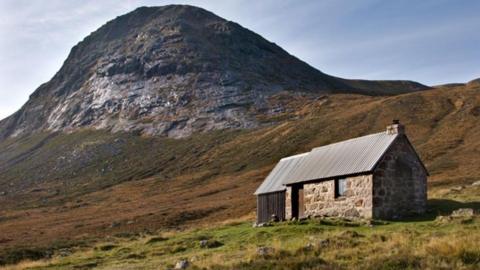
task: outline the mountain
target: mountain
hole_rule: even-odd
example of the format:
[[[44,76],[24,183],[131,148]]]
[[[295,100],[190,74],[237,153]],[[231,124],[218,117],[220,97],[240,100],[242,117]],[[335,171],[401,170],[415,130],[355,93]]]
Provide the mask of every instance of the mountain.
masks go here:
[[[307,151],[314,147],[380,131],[396,117],[406,125],[406,131],[429,171],[429,198],[441,199],[444,193],[457,198],[465,198],[471,184],[479,179],[480,119],[480,86],[459,86],[384,97],[343,94],[324,96],[314,100],[280,94],[275,96],[288,110],[277,115],[266,115],[261,121],[277,121],[277,124],[251,129],[234,129],[211,131],[180,139],[121,132],[113,133],[103,130],[85,130],[69,133],[38,133],[24,137],[9,138],[0,143],[0,243],[0,262],[3,252],[13,249],[38,247],[47,248],[88,242],[110,235],[120,235],[213,223],[251,214],[255,208],[254,191],[278,160],[283,157]]]
[[[41,131],[72,131],[81,128],[107,129],[113,131],[133,131],[150,135],[166,135],[172,137],[185,137],[197,131],[234,128],[253,128],[260,124],[256,118],[257,114],[274,114],[285,109],[277,104],[271,104],[270,96],[288,90],[291,94],[354,93],[374,95],[388,95],[428,89],[425,85],[408,81],[381,81],[347,80],[324,74],[289,54],[281,48],[235,23],[221,18],[203,9],[191,6],[171,5],[162,7],[143,7],[110,21],[74,47],[61,68],[50,81],[40,86],[20,110],[0,123],[0,138],[30,134]]]
[[[480,78],[478,78],[473,80],[472,80],[467,83],[466,85],[467,87],[471,87],[471,88],[480,86]]]
[[[108,23],[75,46],[59,72],[48,82],[38,88],[27,103],[15,114],[0,123],[0,261],[15,261],[29,255],[37,256],[37,248],[49,251],[74,245],[83,246],[112,235],[135,238],[138,233],[198,226],[251,215],[255,208],[254,190],[280,158],[309,150],[315,147],[383,130],[395,118],[406,124],[407,134],[429,170],[429,198],[441,198],[446,193],[451,198],[477,200],[468,187],[479,179],[480,145],[480,86],[478,79],[465,84],[430,87],[407,81],[371,81],[336,78],[316,70],[254,33],[232,22],[226,21],[205,10],[188,6],[166,6],[155,8],[140,8]]]

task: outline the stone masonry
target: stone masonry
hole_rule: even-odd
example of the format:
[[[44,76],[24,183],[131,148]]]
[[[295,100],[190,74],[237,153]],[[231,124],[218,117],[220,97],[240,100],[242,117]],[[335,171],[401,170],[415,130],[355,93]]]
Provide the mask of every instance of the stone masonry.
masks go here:
[[[347,177],[345,195],[335,198],[335,179],[325,179],[312,182],[303,182],[304,217],[335,217],[377,219],[395,219],[404,218],[412,215],[425,213],[427,206],[427,179],[428,173],[405,134],[405,127],[396,120],[387,128],[386,133],[390,135],[399,134],[382,156],[372,171],[364,174]],[[287,185],[286,192],[285,214],[287,219],[292,218],[292,187]]]
[[[325,181],[314,183],[309,183],[304,185],[305,207],[305,215],[315,217],[331,216],[355,218],[372,218],[372,175],[360,175],[362,176],[348,177],[346,180],[346,191],[345,195],[335,199],[334,180]]]
[[[427,195],[427,174],[415,152],[405,136],[400,136],[390,147],[380,161],[375,170],[373,176],[373,217],[380,219],[393,219],[400,218],[416,214],[421,214],[426,211]]]
[[[288,220],[292,218],[292,210],[291,193],[292,188],[289,186],[287,186],[286,189],[285,200],[286,198],[285,207],[285,218]]]

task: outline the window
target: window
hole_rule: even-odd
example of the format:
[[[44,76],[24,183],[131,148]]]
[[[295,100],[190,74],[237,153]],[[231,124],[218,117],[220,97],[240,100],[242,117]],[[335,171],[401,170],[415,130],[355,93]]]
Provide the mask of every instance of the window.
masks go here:
[[[345,195],[346,189],[346,179],[344,178],[340,178],[342,179],[335,179],[335,198],[337,198]]]

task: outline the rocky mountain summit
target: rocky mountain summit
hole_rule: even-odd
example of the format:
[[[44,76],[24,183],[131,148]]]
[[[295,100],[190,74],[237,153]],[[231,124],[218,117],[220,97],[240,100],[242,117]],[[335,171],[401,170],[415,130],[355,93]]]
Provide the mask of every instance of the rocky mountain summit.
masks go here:
[[[223,19],[203,9],[191,6],[172,5],[161,7],[143,7],[110,21],[87,37],[72,49],[63,66],[50,81],[42,85],[31,95],[29,100],[18,112],[0,122],[0,138],[13,137],[39,131],[72,131],[82,127],[118,131],[136,131],[144,134],[183,137],[198,131],[231,128],[250,128],[260,125],[257,116],[261,114],[273,114],[286,110],[282,106],[271,101],[272,96],[284,92],[294,95],[313,95],[344,92],[374,95],[395,94],[426,89],[423,85],[408,81],[378,81],[346,80],[326,75],[289,54],[281,48],[235,23]]]

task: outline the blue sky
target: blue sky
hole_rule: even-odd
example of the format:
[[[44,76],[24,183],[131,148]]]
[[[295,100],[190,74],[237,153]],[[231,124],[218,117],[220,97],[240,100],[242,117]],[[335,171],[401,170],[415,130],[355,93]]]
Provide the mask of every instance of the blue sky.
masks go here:
[[[107,21],[141,6],[152,6],[179,3],[195,5],[205,8],[224,18],[237,22],[281,46],[289,52],[322,71],[331,75],[349,78],[378,79],[408,79],[431,85],[455,82],[464,82],[480,77],[480,1],[455,0],[389,1],[379,0],[277,1],[270,0],[254,1],[241,0],[175,1],[132,0],[85,0],[81,1],[67,0],[1,0],[0,5],[0,120],[19,109],[27,100],[29,95],[41,84],[49,80],[60,67],[73,46]]]

